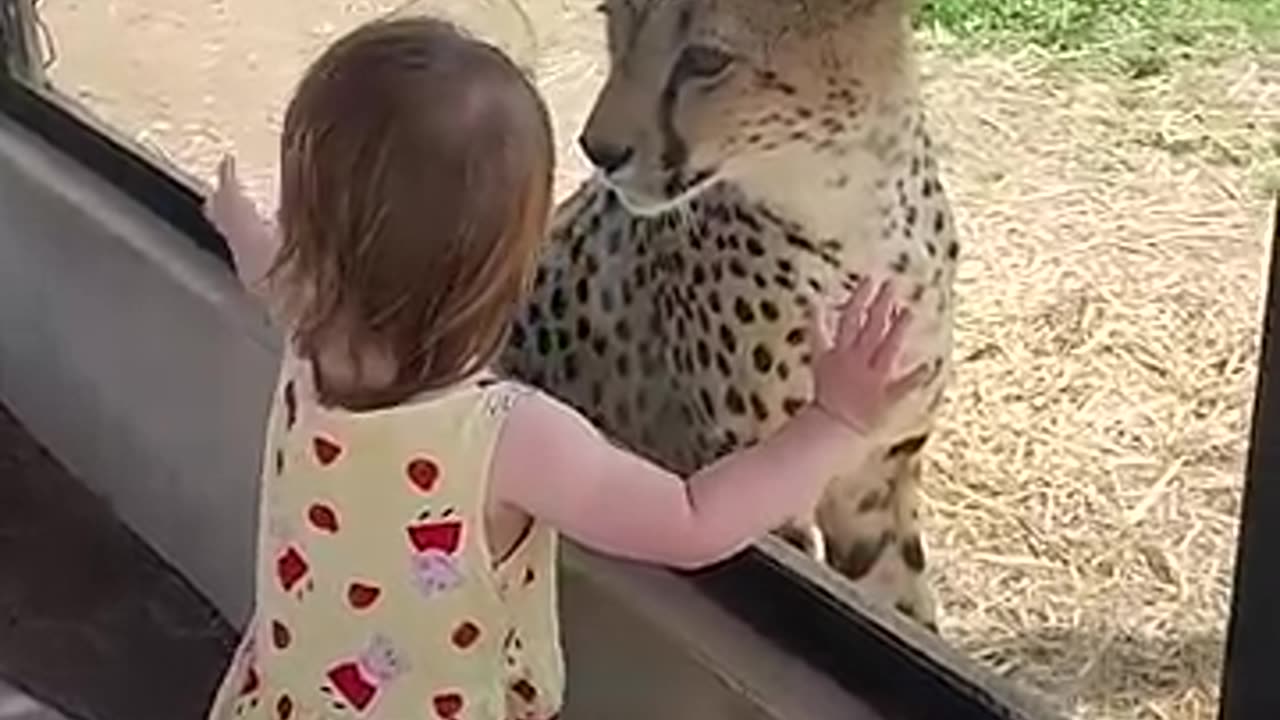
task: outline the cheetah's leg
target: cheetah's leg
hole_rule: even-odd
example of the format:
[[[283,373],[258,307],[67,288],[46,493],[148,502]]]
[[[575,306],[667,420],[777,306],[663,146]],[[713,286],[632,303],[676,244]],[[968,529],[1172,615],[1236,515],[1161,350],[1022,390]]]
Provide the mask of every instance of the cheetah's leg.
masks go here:
[[[775,531],[776,535],[817,562],[825,564],[827,561],[826,542],[815,516],[795,518]]]
[[[903,440],[876,452],[859,468],[836,479],[822,498],[817,511],[817,520],[826,541],[829,564],[851,581],[862,595],[872,602],[894,608],[932,630],[937,630],[936,605],[925,576],[925,553],[921,537],[918,507],[922,465],[921,450],[927,437],[926,433]]]

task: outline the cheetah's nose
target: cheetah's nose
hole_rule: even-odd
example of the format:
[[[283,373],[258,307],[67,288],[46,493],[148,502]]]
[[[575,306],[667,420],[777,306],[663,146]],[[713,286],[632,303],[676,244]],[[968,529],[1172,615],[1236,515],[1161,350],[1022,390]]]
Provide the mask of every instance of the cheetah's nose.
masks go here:
[[[631,158],[633,154],[633,148],[626,146],[618,146],[603,142],[592,141],[587,135],[582,135],[579,140],[580,145],[584,153],[592,163],[606,173],[613,173],[625,165]]]

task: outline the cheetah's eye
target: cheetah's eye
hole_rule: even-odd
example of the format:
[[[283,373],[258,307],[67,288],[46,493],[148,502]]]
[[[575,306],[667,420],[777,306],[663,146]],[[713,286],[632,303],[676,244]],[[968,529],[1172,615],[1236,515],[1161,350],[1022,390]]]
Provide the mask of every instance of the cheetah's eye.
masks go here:
[[[705,79],[714,78],[724,73],[731,65],[735,58],[730,53],[710,45],[691,45],[684,49],[678,61],[678,67],[686,74]]]

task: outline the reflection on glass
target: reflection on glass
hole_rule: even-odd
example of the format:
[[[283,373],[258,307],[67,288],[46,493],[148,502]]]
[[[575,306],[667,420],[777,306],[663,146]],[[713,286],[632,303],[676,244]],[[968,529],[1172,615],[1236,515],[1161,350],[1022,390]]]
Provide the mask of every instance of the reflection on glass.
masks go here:
[[[42,2],[39,12],[50,28],[59,59],[49,71],[54,85],[133,138],[195,177],[209,179],[220,154],[235,147],[246,181],[262,203],[274,196],[275,145],[287,97],[304,65],[338,35],[366,20],[407,9],[442,10],[466,21],[482,35],[495,35],[519,55],[530,54],[541,85],[553,103],[563,158],[560,185],[566,188],[584,169],[571,150],[575,132],[601,74],[597,49],[603,42],[593,8],[568,0],[542,0],[527,4],[534,37],[526,41],[518,13],[511,11],[511,0],[477,0],[468,8],[459,0],[269,0],[129,0],[125,2],[83,1]],[[490,30],[495,18],[503,27]]]

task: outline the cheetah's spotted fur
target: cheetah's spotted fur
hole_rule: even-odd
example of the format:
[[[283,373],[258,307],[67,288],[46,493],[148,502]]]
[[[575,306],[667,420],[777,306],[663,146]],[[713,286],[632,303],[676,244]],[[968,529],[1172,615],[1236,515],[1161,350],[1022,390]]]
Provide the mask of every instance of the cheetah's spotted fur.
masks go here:
[[[560,206],[530,300],[514,325],[504,362],[511,372],[575,405],[617,441],[684,473],[773,431],[810,396],[808,317],[814,305],[838,302],[864,277],[889,274],[917,317],[905,344],[903,366],[931,363],[931,379],[886,420],[881,447],[833,479],[812,518],[800,518],[779,533],[848,577],[863,594],[934,627],[936,610],[926,583],[917,507],[921,457],[950,369],[954,273],[959,248],[922,113],[904,0],[608,0],[611,70],[583,134],[583,147],[600,171]]]

